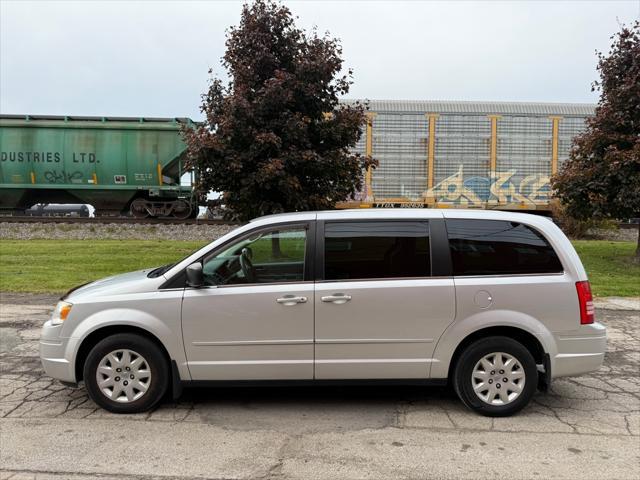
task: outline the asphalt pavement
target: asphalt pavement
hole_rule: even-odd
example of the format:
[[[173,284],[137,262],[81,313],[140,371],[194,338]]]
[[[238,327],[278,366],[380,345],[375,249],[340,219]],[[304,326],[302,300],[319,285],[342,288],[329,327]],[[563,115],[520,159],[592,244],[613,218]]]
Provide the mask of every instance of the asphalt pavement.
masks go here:
[[[495,419],[481,417],[465,409],[449,388],[391,387],[188,389],[177,404],[167,400],[152,412],[136,415],[114,415],[100,409],[88,398],[83,388],[70,389],[44,376],[38,357],[39,330],[57,300],[51,296],[3,294],[0,306],[0,479],[196,479],[484,479],[640,479],[640,312],[627,305],[612,305],[623,310],[597,309],[597,318],[608,326],[609,341],[605,364],[599,372],[579,377],[555,380],[549,394],[538,393],[529,407],[515,417]]]

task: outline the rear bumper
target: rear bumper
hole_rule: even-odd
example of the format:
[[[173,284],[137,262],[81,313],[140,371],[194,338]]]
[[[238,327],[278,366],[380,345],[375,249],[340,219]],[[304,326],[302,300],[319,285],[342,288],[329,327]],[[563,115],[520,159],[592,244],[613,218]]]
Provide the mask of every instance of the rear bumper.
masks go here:
[[[606,350],[606,328],[601,323],[596,323],[589,325],[581,326],[579,330],[570,334],[555,334],[556,344],[559,350],[553,359],[553,365],[551,371],[553,379],[557,377],[578,375],[598,370],[602,366]]]

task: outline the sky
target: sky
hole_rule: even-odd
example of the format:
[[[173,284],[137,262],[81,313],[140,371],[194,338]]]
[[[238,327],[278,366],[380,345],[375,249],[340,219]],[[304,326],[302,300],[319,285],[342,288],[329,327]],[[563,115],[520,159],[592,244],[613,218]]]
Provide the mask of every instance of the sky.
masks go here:
[[[298,18],[298,25],[306,29],[315,27],[341,39],[345,67],[354,69],[354,83],[348,98],[385,99],[572,102],[597,102],[598,95],[591,91],[591,83],[597,78],[595,50],[608,52],[612,34],[640,17],[640,0],[604,1],[309,1],[284,1]],[[219,60],[224,53],[225,30],[239,21],[241,1],[112,1],[0,0],[0,113],[25,114],[168,117],[200,118],[200,95],[206,90],[209,67],[220,77],[226,76]]]

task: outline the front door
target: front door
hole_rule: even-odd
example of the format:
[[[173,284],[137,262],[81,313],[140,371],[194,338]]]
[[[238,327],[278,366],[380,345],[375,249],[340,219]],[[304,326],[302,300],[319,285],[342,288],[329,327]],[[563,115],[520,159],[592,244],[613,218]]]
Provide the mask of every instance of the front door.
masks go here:
[[[425,220],[405,221],[328,221],[318,223],[318,230],[324,229],[324,236],[319,231],[317,248],[321,249],[320,281],[315,286],[316,322],[315,379],[335,379],[428,378],[435,343],[448,325],[453,321],[455,312],[455,295],[452,277],[432,276],[432,258],[429,222]]]
[[[182,310],[183,336],[189,369],[193,380],[238,380],[313,379],[313,353],[314,287],[306,268],[310,254],[307,240],[310,224],[276,226],[247,234],[202,259],[206,286],[202,288],[185,288]]]

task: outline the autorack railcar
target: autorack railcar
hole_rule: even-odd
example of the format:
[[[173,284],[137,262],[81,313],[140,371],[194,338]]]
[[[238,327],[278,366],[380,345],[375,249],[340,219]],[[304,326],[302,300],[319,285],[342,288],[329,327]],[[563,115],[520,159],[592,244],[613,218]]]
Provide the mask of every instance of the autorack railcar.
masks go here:
[[[343,203],[340,207],[378,208],[382,207],[447,208],[473,208],[530,211],[545,214],[550,210],[551,190],[550,179],[568,158],[573,138],[585,129],[586,121],[594,112],[595,104],[508,102],[372,100],[368,103],[369,108],[365,130],[355,149],[360,154],[372,156],[379,161],[379,166],[366,172],[363,191],[350,202]]]

